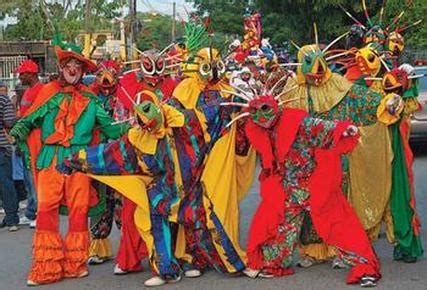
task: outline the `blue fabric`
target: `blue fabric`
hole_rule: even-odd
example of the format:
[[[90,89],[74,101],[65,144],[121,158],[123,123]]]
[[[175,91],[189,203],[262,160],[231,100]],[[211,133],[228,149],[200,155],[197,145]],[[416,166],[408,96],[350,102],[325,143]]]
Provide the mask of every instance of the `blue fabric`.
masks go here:
[[[25,210],[24,214],[27,218],[31,220],[35,220],[36,218],[37,204],[37,197],[32,174],[31,170],[24,168],[23,175],[24,173],[24,184],[25,184],[28,195],[27,196],[27,206]]]
[[[17,151],[14,148],[12,151],[12,179],[15,181],[20,180],[24,180],[24,169],[23,160],[22,156],[18,155]]]
[[[17,195],[12,178],[12,162],[11,153],[4,148],[0,148],[0,195],[2,199],[2,204],[5,211],[6,215],[2,223],[7,226],[16,225],[19,223],[18,208],[18,200]]]

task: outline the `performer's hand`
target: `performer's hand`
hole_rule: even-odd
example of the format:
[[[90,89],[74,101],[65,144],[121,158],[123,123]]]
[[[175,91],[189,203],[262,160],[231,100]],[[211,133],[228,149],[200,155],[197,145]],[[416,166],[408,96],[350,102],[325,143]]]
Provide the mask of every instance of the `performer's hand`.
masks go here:
[[[345,137],[349,136],[353,136],[357,135],[358,131],[358,128],[357,127],[353,125],[349,125],[343,133],[344,138]]]
[[[15,137],[10,135],[4,130],[5,135],[9,144],[15,145],[16,143],[16,139]]]
[[[389,99],[386,103],[386,107],[388,112],[392,115],[395,115],[397,111],[398,112],[399,112],[403,105],[403,101],[401,97],[399,95],[395,94],[394,96]]]

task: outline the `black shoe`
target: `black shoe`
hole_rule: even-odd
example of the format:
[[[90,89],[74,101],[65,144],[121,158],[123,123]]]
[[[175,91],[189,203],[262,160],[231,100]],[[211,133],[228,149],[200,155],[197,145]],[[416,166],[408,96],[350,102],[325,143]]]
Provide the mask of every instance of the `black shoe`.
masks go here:
[[[402,259],[404,263],[416,263],[417,261],[417,257],[406,256],[405,255]]]
[[[0,223],[0,228],[8,227],[7,226],[7,225],[4,220]]]

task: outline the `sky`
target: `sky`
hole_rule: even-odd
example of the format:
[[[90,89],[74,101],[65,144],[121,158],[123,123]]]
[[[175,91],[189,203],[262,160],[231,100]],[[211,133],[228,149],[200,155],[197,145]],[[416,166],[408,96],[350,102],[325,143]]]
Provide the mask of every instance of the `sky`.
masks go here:
[[[137,10],[145,12],[155,12],[163,14],[172,15],[173,0],[137,0]],[[175,0],[176,4],[176,10],[178,18],[182,18],[186,19],[187,14],[186,11],[192,11],[193,7],[192,3],[186,3],[185,0]]]

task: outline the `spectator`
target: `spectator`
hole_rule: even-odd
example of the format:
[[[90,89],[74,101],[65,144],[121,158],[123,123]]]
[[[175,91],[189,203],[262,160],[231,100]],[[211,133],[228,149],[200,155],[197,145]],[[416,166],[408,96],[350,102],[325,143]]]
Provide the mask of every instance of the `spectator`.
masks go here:
[[[8,227],[9,231],[12,232],[19,230],[17,226],[19,222],[18,209],[18,202],[17,195],[12,178],[12,169],[11,162],[12,147],[9,142],[9,138],[7,130],[12,127],[15,120],[15,112],[12,103],[7,94],[7,87],[5,83],[0,82],[0,190],[2,199],[2,203],[5,211],[5,216],[0,226],[1,228]]]
[[[27,110],[33,103],[43,86],[38,77],[39,69],[38,65],[31,60],[25,60],[14,72],[19,74],[19,78],[23,86],[28,86],[23,95],[19,103],[18,117],[24,116]],[[20,220],[20,224],[30,224],[31,229],[35,227],[37,204],[37,196],[35,188],[36,180],[34,177],[36,177],[35,164],[25,164],[24,173],[24,181],[28,196],[28,200],[27,207],[22,218]],[[30,149],[30,153],[33,157],[40,149],[41,144],[40,141],[41,137],[39,129],[35,129],[28,137],[28,144],[31,144]],[[30,166],[34,171],[29,170]]]

